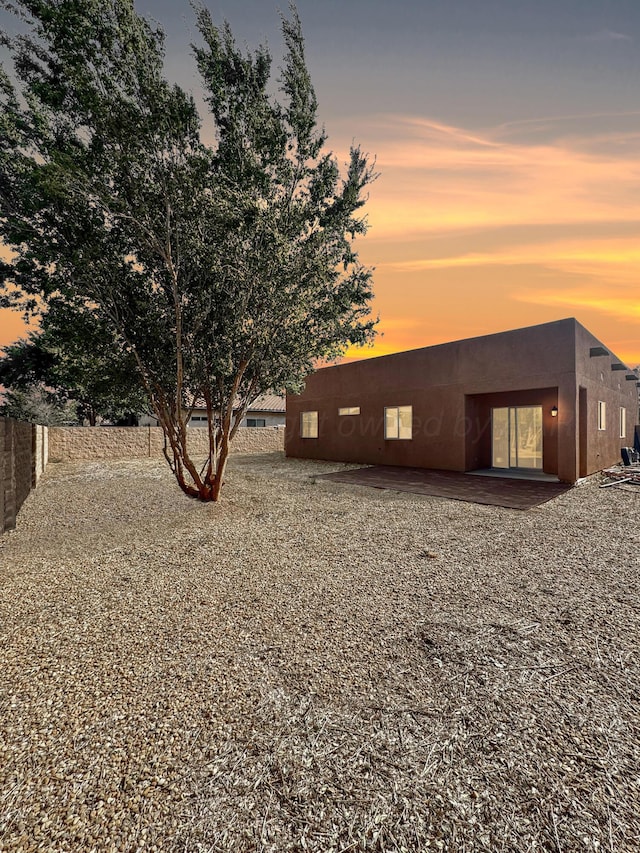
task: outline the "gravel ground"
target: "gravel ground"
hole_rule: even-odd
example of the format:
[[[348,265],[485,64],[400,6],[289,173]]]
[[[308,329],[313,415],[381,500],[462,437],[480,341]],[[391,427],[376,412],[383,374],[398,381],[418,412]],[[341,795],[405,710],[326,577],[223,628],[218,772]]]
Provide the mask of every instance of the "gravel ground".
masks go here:
[[[312,475],[343,467],[270,455],[232,457],[220,505],[202,505],[181,495],[161,461],[53,464],[21,510],[17,529],[0,539],[0,851],[344,851],[531,851],[628,853],[640,849],[640,688],[639,659],[640,491],[630,485],[599,490],[597,477],[535,510],[524,512],[319,481]]]

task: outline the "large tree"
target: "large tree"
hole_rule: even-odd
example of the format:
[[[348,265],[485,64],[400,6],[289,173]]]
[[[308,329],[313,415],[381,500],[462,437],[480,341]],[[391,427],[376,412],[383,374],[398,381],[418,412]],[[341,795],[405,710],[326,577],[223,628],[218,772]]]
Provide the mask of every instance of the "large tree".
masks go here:
[[[0,157],[0,236],[14,251],[14,260],[1,268],[6,302],[29,312],[56,301],[69,307],[70,315],[104,330],[109,344],[130,357],[165,435],[165,454],[182,490],[203,500],[218,500],[231,441],[252,399],[270,389],[297,389],[316,361],[336,358],[346,346],[371,340],[374,323],[370,318],[371,272],[360,263],[352,241],[367,230],[360,212],[373,171],[364,154],[353,146],[343,178],[317,121],[317,103],[306,65],[300,22],[294,6],[282,21],[285,54],[276,92],[271,83],[271,56],[264,46],[252,53],[239,50],[228,25],[216,26],[206,9],[196,11],[202,45],[193,48],[210,112],[203,130],[215,140],[205,145],[194,98],[163,78],[163,34],[136,13],[130,0],[19,0],[15,4],[29,32],[10,40],[17,86],[3,73]],[[209,416],[209,455],[200,468],[189,455],[187,422],[193,405],[203,399]]]

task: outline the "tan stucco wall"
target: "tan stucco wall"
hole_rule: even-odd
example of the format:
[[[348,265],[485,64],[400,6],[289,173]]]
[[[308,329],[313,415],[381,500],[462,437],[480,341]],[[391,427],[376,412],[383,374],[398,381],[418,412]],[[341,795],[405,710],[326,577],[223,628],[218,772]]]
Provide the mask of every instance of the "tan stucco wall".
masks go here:
[[[149,457],[158,457],[162,455],[163,441],[162,429],[158,427],[50,427],[49,432],[49,461],[56,462],[107,459],[119,459]],[[260,453],[284,450],[284,428],[240,428],[231,445],[231,453]],[[194,457],[208,453],[207,430],[191,428],[189,432],[189,450]]]

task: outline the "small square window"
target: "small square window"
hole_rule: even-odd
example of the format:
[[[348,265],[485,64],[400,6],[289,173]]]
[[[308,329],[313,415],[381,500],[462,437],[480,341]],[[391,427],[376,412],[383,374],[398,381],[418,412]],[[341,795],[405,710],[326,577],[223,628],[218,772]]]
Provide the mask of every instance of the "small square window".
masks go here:
[[[598,401],[598,430],[602,431],[606,430],[606,403],[603,401]]]
[[[398,407],[385,407],[385,438],[407,440],[412,438],[412,406],[402,406]]]
[[[360,415],[360,407],[347,407],[343,408],[338,408],[338,415],[341,416],[356,415]]]
[[[624,407],[620,407],[620,438],[626,438],[626,410]]]
[[[318,438],[318,411],[301,412],[301,438]]]

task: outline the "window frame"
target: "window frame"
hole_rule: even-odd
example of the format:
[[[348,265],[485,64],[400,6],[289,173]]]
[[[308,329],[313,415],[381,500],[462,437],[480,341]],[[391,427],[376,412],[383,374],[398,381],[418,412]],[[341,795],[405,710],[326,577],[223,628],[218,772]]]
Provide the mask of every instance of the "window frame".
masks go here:
[[[403,406],[385,406],[384,411],[384,436],[385,440],[412,440],[413,436],[413,409],[412,405],[405,405]],[[410,420],[409,431],[409,435],[401,435],[401,414],[402,410],[408,411]],[[395,411],[395,427],[396,435],[388,435],[389,415]]]
[[[598,427],[598,431],[606,431],[606,401],[598,400],[597,423]]]
[[[626,438],[626,407],[620,407],[619,412],[619,438]]]
[[[303,439],[318,439],[319,435],[319,419],[317,410],[311,410],[309,411],[304,411],[300,412],[300,437]],[[313,433],[313,425],[315,425],[315,435],[311,434],[305,434],[305,416],[315,416],[315,419],[311,417],[312,431]]]
[[[266,418],[247,417],[246,421],[246,426],[249,428],[266,428]]]
[[[342,417],[345,416],[358,416],[361,414],[360,407],[358,406],[356,407],[346,407],[338,408],[338,416]]]

